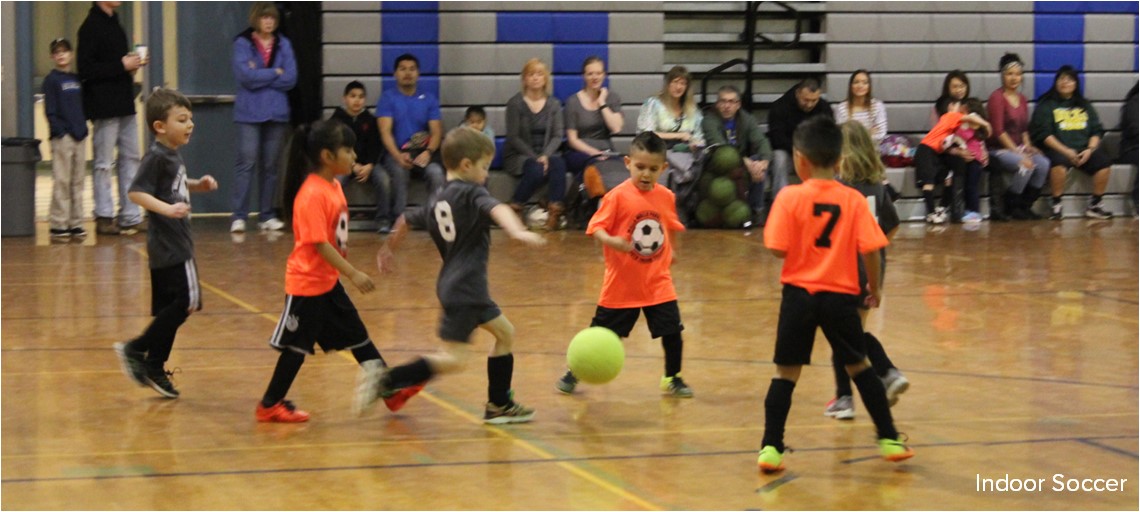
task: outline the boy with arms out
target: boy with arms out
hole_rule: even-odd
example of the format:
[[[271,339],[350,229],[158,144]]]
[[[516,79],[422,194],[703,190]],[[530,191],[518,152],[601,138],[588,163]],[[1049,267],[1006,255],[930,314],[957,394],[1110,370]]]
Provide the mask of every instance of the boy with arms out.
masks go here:
[[[177,330],[193,311],[201,310],[202,306],[190,226],[190,190],[201,192],[216,190],[218,185],[212,176],[206,175],[199,179],[187,179],[185,166],[177,150],[189,142],[194,127],[190,101],[176,90],[159,88],[152,92],[145,103],[147,127],[154,133],[155,140],[142,160],[136,177],[130,186],[128,196],[131,201],[153,213],[147,233],[147,247],[152,284],[152,313],[154,319],[141,336],[127,343],[116,343],[114,347],[126,375],[140,386],[149,386],[166,398],[178,398],[180,394],[170,381],[164,366],[169,356]]]
[[[866,360],[862,326],[858,310],[860,292],[857,259],[863,254],[869,288],[866,303],[867,307],[877,307],[880,299],[880,250],[889,243],[869,211],[867,199],[857,191],[836,181],[843,141],[841,131],[830,118],[818,117],[806,121],[796,128],[793,137],[793,163],[803,184],[789,186],[775,199],[764,233],[765,245],[775,256],[785,259],[781,274],[783,289],[774,359],[778,375],[771,382],[765,401],[765,432],[757,464],[765,474],[783,470],[784,430],[795,385],[803,366],[809,363],[817,326],[822,329],[838,361],[844,362],[876,426],[881,456],[894,463],[909,458],[914,454],[900,439],[894,425],[883,385]]]
[[[361,413],[381,396],[395,389],[418,386],[437,375],[461,371],[466,364],[470,337],[477,326],[489,332],[497,339],[487,360],[488,396],[484,418],[484,423],[497,424],[529,422],[535,411],[513,401],[511,389],[514,361],[512,350],[514,327],[490,297],[487,274],[491,222],[496,223],[512,238],[532,246],[544,245],[543,236],[529,232],[510,207],[494,199],[483,185],[494,153],[494,144],[481,133],[464,127],[457,127],[448,133],[442,144],[442,157],[447,170],[447,181],[444,187],[433,193],[427,204],[398,219],[391,235],[376,256],[381,273],[393,271],[393,253],[407,233],[409,224],[428,230],[444,261],[437,283],[437,295],[443,307],[438,336],[446,343],[444,349],[406,364],[391,368],[362,368],[357,392],[356,411]]]
[[[680,377],[683,345],[681,334],[683,329],[676,295],[671,276],[673,233],[685,229],[676,212],[674,194],[667,187],[657,186],[657,179],[667,166],[665,141],[652,132],[643,132],[633,139],[625,164],[632,177],[604,195],[598,210],[590,220],[586,232],[603,244],[606,268],[601,296],[590,326],[606,327],[625,339],[643,310],[653,338],[661,337],[665,356],[665,372],[660,383],[662,391],[674,397],[691,398],[694,392]],[[578,384],[577,378],[569,371],[556,383],[557,389],[566,394],[572,393]]]

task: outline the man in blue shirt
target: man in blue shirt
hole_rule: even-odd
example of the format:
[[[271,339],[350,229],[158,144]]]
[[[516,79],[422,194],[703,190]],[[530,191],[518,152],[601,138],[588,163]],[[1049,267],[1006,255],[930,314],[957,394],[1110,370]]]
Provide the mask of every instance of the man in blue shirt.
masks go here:
[[[412,54],[403,54],[396,58],[394,75],[398,88],[384,91],[377,105],[376,113],[382,142],[387,153],[383,159],[383,165],[389,174],[392,193],[390,208],[385,219],[380,220],[379,230],[385,233],[392,222],[402,214],[406,208],[409,179],[412,175],[423,176],[428,183],[429,194],[444,185],[444,171],[439,162],[438,150],[442,137],[442,128],[439,101],[432,93],[417,90],[419,74],[419,60]]]

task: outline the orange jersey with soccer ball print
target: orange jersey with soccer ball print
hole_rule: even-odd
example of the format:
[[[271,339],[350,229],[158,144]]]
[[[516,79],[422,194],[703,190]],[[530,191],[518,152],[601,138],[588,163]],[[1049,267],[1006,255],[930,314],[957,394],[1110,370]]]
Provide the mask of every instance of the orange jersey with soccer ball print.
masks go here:
[[[288,295],[301,296],[318,296],[330,291],[338,281],[339,272],[318,253],[316,247],[320,242],[328,242],[344,257],[348,235],[348,206],[340,184],[335,180],[329,181],[312,172],[300,188],[295,199],[292,220],[294,239],[294,247],[287,261],[285,290]]]
[[[786,252],[780,283],[805,288],[810,294],[823,291],[859,295],[858,262],[860,255],[885,247],[888,241],[872,215],[866,197],[856,190],[835,180],[823,179],[809,179],[802,184],[788,186],[781,190],[776,199],[764,230],[765,247]]]
[[[625,238],[633,244],[633,250],[622,253],[608,246],[604,246],[605,272],[602,290],[598,305],[613,309],[646,307],[676,300],[676,294],[671,277],[672,251],[669,234],[686,229],[677,216],[674,193],[665,187],[657,184],[648,192],[640,191],[631,180],[626,180],[603,196],[599,208],[588,224],[586,234],[590,235],[603,228],[608,234]]]

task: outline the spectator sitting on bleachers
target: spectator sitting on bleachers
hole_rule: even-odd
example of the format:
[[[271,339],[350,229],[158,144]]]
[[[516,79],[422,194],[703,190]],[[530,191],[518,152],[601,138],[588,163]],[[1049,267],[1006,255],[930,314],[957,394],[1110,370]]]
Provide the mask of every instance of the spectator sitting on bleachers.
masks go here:
[[[974,122],[962,122],[955,132],[954,143],[968,152],[971,158],[966,161],[964,181],[964,192],[965,212],[961,218],[964,223],[978,223],[983,219],[980,211],[980,190],[981,178],[985,168],[988,164],[989,156],[985,146],[985,142],[993,128],[985,119],[986,112],[984,104],[976,98],[968,98],[965,103],[965,108]],[[953,179],[960,179],[957,175]]]
[[[1136,84],[1128,93],[1121,108],[1121,119],[1120,124],[1121,136],[1120,151],[1118,162],[1132,166],[1133,179],[1132,210],[1133,216],[1137,216],[1140,205],[1140,183],[1137,176],[1137,169],[1140,164],[1138,157],[1138,145],[1140,137],[1138,133],[1138,103],[1137,99],[1139,84]]]
[[[540,59],[532,58],[526,62],[521,73],[521,90],[506,102],[506,140],[504,150],[504,170],[520,179],[509,205],[520,214],[525,203],[544,183],[548,183],[548,219],[545,227],[549,230],[557,228],[563,211],[566,188],[566,165],[559,152],[563,141],[564,127],[561,104],[557,98],[551,95],[552,83],[549,69]]]
[[[763,197],[766,173],[771,157],[771,147],[767,137],[763,134],[757,121],[750,113],[741,109],[741,94],[733,85],[724,85],[718,91],[716,109],[717,115],[704,116],[702,122],[702,130],[709,145],[728,144],[737,148],[742,156],[750,183],[748,190],[748,202],[753,213],[752,226],[760,226],[763,220]]]
[[[867,70],[861,69],[854,72],[850,77],[846,100],[831,105],[836,123],[841,124],[849,120],[856,120],[867,129],[876,148],[887,134],[888,126],[886,111],[883,102],[873,97],[871,78]]]
[[[684,66],[673,66],[665,76],[663,89],[656,95],[649,98],[644,102],[639,112],[637,127],[637,132],[653,131],[669,145],[671,150],[684,152],[686,147],[696,146],[701,147],[705,145],[704,135],[701,126],[702,115],[692,97],[691,85],[691,76]]]
[[[931,110],[929,126],[932,128],[937,125],[943,115],[947,112],[946,109],[951,101],[963,102],[970,96],[971,89],[969,80],[967,76],[963,71],[955,69],[948,73],[945,78],[940,96],[935,102]]]
[[[387,213],[389,197],[384,173],[375,168],[380,158],[382,145],[375,116],[366,107],[366,89],[362,83],[354,80],[346,85],[343,98],[344,106],[336,108],[329,119],[341,121],[352,129],[356,137],[355,147],[356,159],[351,174],[337,177],[343,187],[348,186],[350,180],[363,184],[370,183],[374,189],[377,206],[375,215],[378,233],[385,234],[390,231],[390,225],[385,217]]]
[[[486,121],[486,113],[484,108],[480,106],[471,106],[466,109],[464,119],[460,126],[470,128],[481,133],[493,142],[495,141],[495,133],[491,126]]]
[[[419,60],[412,54],[402,54],[395,59],[393,72],[398,87],[384,91],[376,107],[380,136],[387,153],[382,160],[389,177],[391,196],[390,207],[384,217],[390,224],[403,214],[407,204],[407,191],[412,173],[423,176],[427,182],[429,194],[442,187],[444,183],[444,171],[438,153],[442,137],[442,126],[439,101],[432,93],[418,90]]]
[[[964,102],[944,98],[939,101],[938,109],[947,112],[922,140],[916,151],[915,158],[915,183],[922,191],[926,213],[925,219],[928,224],[944,224],[948,219],[957,224],[961,219],[961,202],[957,196],[965,174],[967,162],[973,161],[974,157],[969,150],[949,144],[955,132],[963,122],[969,122],[977,126],[990,126],[985,121],[975,116],[965,114]],[[945,182],[947,188],[943,192],[939,206],[935,207],[934,196],[935,186],[940,182]]]
[[[789,183],[789,175],[794,172],[792,158],[792,135],[802,121],[818,115],[824,115],[832,119],[833,113],[827,100],[821,99],[820,82],[813,78],[807,78],[795,85],[771,105],[768,115],[768,135],[773,151],[769,172],[771,184],[772,202],[780,190]]]
[[[1001,59],[999,64],[1003,87],[996,89],[988,98],[987,109],[993,132],[987,142],[992,157],[991,172],[1010,174],[1011,178],[1002,200],[1004,210],[994,207],[1001,189],[992,185],[1004,181],[999,179],[991,179],[991,219],[997,220],[998,212],[1018,220],[1030,220],[1041,219],[1031,209],[1047,179],[1050,161],[1031,143],[1028,131],[1029,119],[1028,101],[1020,91],[1023,77],[1023,65],[1017,53],[1006,53]]]
[[[585,168],[591,161],[605,159],[616,154],[611,137],[621,132],[624,124],[624,117],[621,109],[622,103],[619,95],[603,86],[606,74],[604,61],[600,57],[590,56],[583,62],[583,88],[567,99],[564,109],[566,144],[568,149],[564,155],[567,168],[579,183]]]
[[[1098,219],[1109,219],[1113,215],[1102,207],[1101,201],[1107,187],[1111,171],[1111,159],[1100,146],[1103,131],[1096,110],[1081,92],[1077,70],[1066,64],[1057,71],[1052,88],[1039,98],[1030,125],[1030,136],[1034,143],[1043,149],[1051,164],[1050,181],[1052,192],[1052,202],[1051,219],[1058,220],[1063,218],[1062,196],[1065,186],[1067,168],[1075,168],[1092,176],[1093,192],[1085,212],[1086,217]]]

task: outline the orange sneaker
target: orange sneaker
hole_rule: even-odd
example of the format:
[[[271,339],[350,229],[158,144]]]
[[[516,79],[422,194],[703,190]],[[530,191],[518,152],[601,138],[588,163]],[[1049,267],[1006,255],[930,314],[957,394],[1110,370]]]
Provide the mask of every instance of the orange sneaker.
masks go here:
[[[384,397],[383,400],[390,411],[395,412],[403,408],[407,401],[412,397],[420,392],[424,387],[423,383],[396,390],[392,395]]]
[[[255,413],[256,421],[263,422],[294,423],[305,422],[309,420],[310,414],[304,411],[298,410],[289,400],[284,400],[272,406],[267,408],[260,403],[258,403]]]

